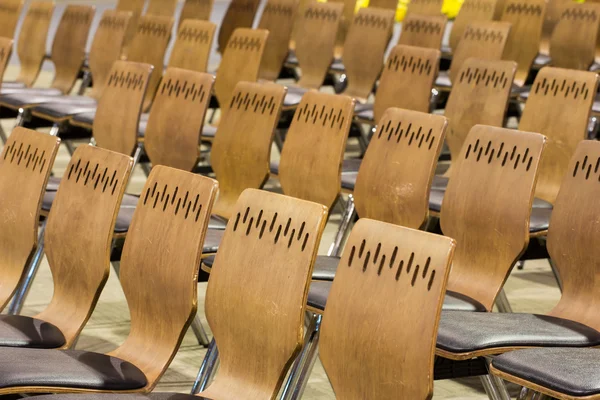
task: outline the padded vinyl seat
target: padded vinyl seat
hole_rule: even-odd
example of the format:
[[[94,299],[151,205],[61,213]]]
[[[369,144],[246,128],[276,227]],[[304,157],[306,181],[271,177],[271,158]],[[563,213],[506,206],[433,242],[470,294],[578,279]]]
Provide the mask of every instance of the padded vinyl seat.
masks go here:
[[[61,177],[51,176],[48,181],[46,188],[46,191],[57,191],[61,181]]]
[[[64,394],[48,395],[36,396],[36,399],[43,400],[212,400],[207,398],[194,395],[180,393],[158,392],[154,392],[145,395],[137,393],[130,394],[106,393]]]
[[[374,124],[373,103],[357,103],[355,106],[355,117],[364,121],[369,121],[369,122]]]
[[[85,112],[77,114],[72,118],[72,120],[81,124],[93,125],[94,120],[96,111],[88,111],[90,112]]]
[[[442,88],[446,88],[450,89],[452,86],[452,84],[449,76],[448,71],[440,71],[438,77],[437,77],[435,82],[435,86]]]
[[[294,67],[298,66],[298,60],[293,50],[290,50],[287,57],[285,61],[285,65]]]
[[[331,65],[330,66],[330,71],[332,72],[341,74],[345,73],[345,65],[344,65],[342,60],[340,59],[334,59]]]
[[[30,317],[18,315],[0,315],[0,347],[20,347],[44,349],[55,349],[64,345],[66,341],[61,331],[53,324],[37,319]],[[1,353],[5,349],[0,349]]]
[[[20,87],[22,88],[14,87],[15,88],[6,87],[3,85],[0,89],[0,95],[3,96],[22,94],[26,94],[31,96],[36,95],[44,95],[46,96],[48,95],[59,96],[63,94],[60,90],[51,88],[30,88]]]
[[[550,64],[551,60],[550,56],[545,54],[538,54],[533,63],[533,67],[539,69],[545,66]]]
[[[597,365],[600,358],[600,349],[580,348],[542,348],[514,351],[495,357],[492,363],[495,368],[501,371],[526,380],[537,385],[571,396],[584,397],[600,394],[600,370]]]
[[[63,94],[59,90],[50,88],[42,89],[38,89],[18,90],[12,94],[2,95],[0,101],[6,105],[9,105],[16,109],[20,108],[25,105],[40,104],[46,103],[52,101],[53,97],[59,97]]]
[[[39,112],[57,119],[64,119],[80,113],[96,111],[97,103],[95,99],[85,96],[62,96],[53,98],[46,95],[46,101],[42,104],[33,108],[33,112]]]
[[[582,324],[564,319],[541,315],[517,313],[475,313],[455,311],[442,312],[438,333],[437,346],[441,349],[455,353],[464,353],[500,347],[508,348],[513,347],[550,347],[554,346],[577,347],[587,347],[600,345],[600,333]]]
[[[75,350],[60,350],[13,348],[3,348],[0,352],[0,388],[28,386],[83,388],[95,390],[131,390],[143,388],[147,383],[144,373],[132,364],[117,358],[98,353]]]
[[[296,86],[290,85],[284,99],[283,104],[284,107],[296,107],[301,101],[304,94],[310,90]]]
[[[26,86],[23,82],[13,81],[3,81],[0,83],[0,87],[3,89],[9,89],[7,88],[13,89],[22,88],[26,88]]]

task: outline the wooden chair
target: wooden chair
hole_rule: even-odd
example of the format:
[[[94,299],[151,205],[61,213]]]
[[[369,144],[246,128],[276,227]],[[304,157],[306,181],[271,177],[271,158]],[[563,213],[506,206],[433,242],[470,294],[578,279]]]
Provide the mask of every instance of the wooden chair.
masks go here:
[[[223,53],[228,45],[235,31],[240,28],[252,28],[255,16],[258,8],[259,2],[258,0],[233,0],[228,7],[221,24],[218,36],[218,51]]]
[[[40,206],[45,189],[60,143],[60,139],[41,133],[17,127],[10,136],[4,146],[0,160],[0,201],[2,215],[12,215],[12,218],[3,218],[0,230],[0,264],[2,271],[2,280],[0,286],[0,311],[5,308],[18,286],[26,264],[38,243],[38,232],[40,212]],[[7,41],[13,40],[1,38]]]
[[[360,122],[373,125],[382,118],[383,114],[388,108],[395,107],[427,113],[430,109],[431,92],[438,70],[440,55],[440,50],[399,45],[393,48],[389,55],[383,70],[374,103],[361,105],[356,111],[356,116]]]
[[[146,15],[162,16],[169,17],[174,17],[176,10],[177,4],[177,0],[149,0],[148,5],[146,11]]]
[[[505,0],[505,7],[500,21],[511,22],[511,28],[509,36],[502,59],[517,62],[518,67],[514,83],[520,87],[525,84],[534,60],[538,54],[540,46],[542,27],[544,20],[547,0]]]
[[[0,37],[0,92],[2,88],[2,77],[3,77],[9,62],[12,54],[13,40],[5,37]]]
[[[177,39],[172,49],[168,65],[170,67],[185,69],[198,72],[208,72],[208,63],[216,26],[215,24],[209,21],[201,20],[188,19],[180,23]]]
[[[423,15],[438,16],[442,14],[443,0],[411,0],[408,6],[407,11],[407,15],[414,14]]]
[[[278,78],[284,62],[288,54],[290,40],[298,6],[298,0],[268,0],[264,8],[258,27],[260,29],[269,30],[269,35],[265,47],[264,52],[259,70],[259,78],[269,81],[274,81]]]
[[[547,137],[548,143],[540,167],[540,171],[536,191],[536,196],[550,203],[554,202],[563,178],[567,172],[570,159],[573,155],[577,144],[586,137],[589,118],[598,85],[598,78],[597,73],[545,67],[538,74],[534,82],[519,124],[519,130],[540,132]]]
[[[574,4],[569,0],[547,0],[546,11],[544,21],[542,27],[542,34],[538,59],[536,59],[536,64],[540,57],[545,58],[549,56],[550,52],[550,43],[553,32],[562,15],[564,7],[571,6]]]
[[[386,9],[396,11],[396,10],[398,6],[398,2],[391,0],[374,0],[369,2],[369,7]]]
[[[433,395],[433,371],[436,336],[447,281],[456,242],[452,239],[372,220],[360,219],[354,228],[340,264],[340,270],[333,284],[322,322],[319,350],[323,365],[337,398],[394,399],[398,398],[427,399]],[[365,322],[358,326],[351,321]]]
[[[462,5],[459,12],[454,21],[450,35],[449,42],[452,52],[455,52],[459,43],[463,37],[465,31],[469,25],[479,22],[489,22],[493,20],[496,6],[498,0],[465,0]]]
[[[189,19],[209,21],[213,6],[214,0],[185,0],[180,16],[179,22],[180,24],[186,20]]]
[[[12,39],[14,38],[16,26],[20,17],[22,8],[23,8],[24,0],[4,0],[0,5],[0,37]]]
[[[146,0],[117,0],[116,10],[119,11],[131,12],[131,19],[127,31],[123,45],[122,54],[123,58],[127,57],[129,45],[136,33],[138,24],[146,3]]]
[[[354,20],[357,0],[332,0],[332,2],[339,2],[344,4],[343,13],[340,22],[336,37],[336,40],[333,54],[335,59],[340,59],[343,55],[344,45],[350,28]]]
[[[120,269],[120,281],[130,309],[131,329],[124,343],[112,352],[106,354],[75,350],[3,349],[0,364],[1,375],[3,379],[1,392],[150,392],[171,362],[196,311],[197,305],[197,276],[202,246],[213,201],[217,193],[217,182],[209,178],[161,166],[153,170],[146,184],[132,223],[132,231],[125,243]],[[112,190],[108,173],[105,179],[107,187],[103,194],[104,186],[81,172],[85,164],[82,160],[74,170],[70,179],[61,185],[59,194],[76,185],[98,196],[111,196]],[[107,263],[101,279],[107,279],[110,241],[107,237],[103,246],[76,246],[68,253],[71,258],[91,257],[94,262]],[[82,224],[80,219],[71,219],[76,225],[59,235],[60,244],[65,245],[66,234],[75,235],[78,239],[89,238],[89,224]],[[85,151],[95,151],[107,157],[117,157],[131,167],[131,158],[85,145]],[[116,214],[116,207],[111,218],[104,217],[94,222],[94,234],[99,234],[98,227],[113,225]],[[67,277],[74,284],[80,280],[84,271],[91,270],[90,265],[83,269],[79,268],[77,273],[70,272]],[[73,297],[80,292],[69,290],[68,303],[71,307],[82,305],[82,301]],[[59,213],[58,203],[52,210],[50,218]],[[99,216],[98,212],[93,213],[78,211],[81,215]],[[67,227],[63,219],[60,226]],[[63,314],[62,318],[68,318],[69,314]]]
[[[407,15],[402,24],[402,31],[397,44],[435,49],[439,50],[441,47],[447,21],[446,17],[442,15],[423,15],[412,13]]]

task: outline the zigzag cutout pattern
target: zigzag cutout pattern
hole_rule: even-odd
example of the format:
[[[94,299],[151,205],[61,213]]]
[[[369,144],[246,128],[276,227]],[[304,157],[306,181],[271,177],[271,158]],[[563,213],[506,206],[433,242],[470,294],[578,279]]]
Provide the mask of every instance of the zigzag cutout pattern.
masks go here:
[[[240,227],[240,233],[248,236],[254,230],[258,230],[259,239],[263,238],[265,234],[273,237],[273,244],[285,245],[289,248],[296,244],[300,245],[300,250],[304,251],[308,240],[310,236],[308,232],[304,232],[306,224],[304,220],[299,227],[293,223],[292,219],[288,218],[284,226],[285,216],[280,224],[278,222],[279,216],[277,212],[270,218],[264,215],[264,211],[261,209],[256,217],[254,215],[250,216],[251,211],[248,206],[242,218],[241,213],[237,213],[234,224],[233,231],[237,232]]]
[[[280,4],[272,4],[268,3],[264,9],[263,14],[263,15],[266,14],[284,16],[291,17],[293,14],[293,10],[291,6]]]
[[[228,43],[227,47],[240,50],[251,51],[259,51],[263,41],[259,38],[253,38],[245,36],[243,37],[238,36],[234,36]]]
[[[158,36],[166,37],[170,32],[166,24],[160,24],[153,22],[143,22],[138,25],[137,33],[145,35]]]
[[[265,95],[260,96],[258,93],[242,92],[237,92],[232,99],[230,105],[230,109],[235,108],[239,110],[243,107],[245,112],[249,110],[255,113],[259,112],[263,115],[268,110],[269,115],[272,115],[275,110],[276,103],[274,97]]]
[[[255,7],[254,2],[252,1],[242,3],[242,2],[235,1],[230,4],[230,8],[238,12],[243,12],[254,13]]]
[[[47,160],[45,157],[45,150],[40,152],[39,147],[32,148],[32,144],[28,144],[25,150],[22,148],[26,145],[22,142],[14,141],[5,147],[3,159],[11,163],[17,162],[15,163],[26,168],[30,168],[34,173],[39,165],[39,173],[42,173]]]
[[[387,30],[390,22],[392,22],[389,19],[385,19],[374,15],[370,15],[358,14],[354,20],[354,24],[362,26],[367,26],[380,29]]]
[[[178,39],[181,40],[193,41],[206,44],[208,43],[210,38],[208,31],[186,27],[179,31]]]
[[[35,9],[30,9],[27,14],[28,18],[30,16],[36,19],[48,19],[50,18],[52,14],[51,10]]]
[[[403,72],[417,73],[420,75],[424,73],[429,76],[432,72],[433,68],[432,62],[428,59],[423,59],[419,57],[401,55],[400,58],[398,55],[394,55],[390,57],[387,63],[387,69],[391,70],[393,67],[396,72],[401,68]]]
[[[176,215],[183,215],[184,219],[193,218],[197,223],[203,206],[200,202],[200,195],[196,194],[195,196],[188,191],[179,193],[179,189],[176,185],[173,191],[170,190],[167,183],[162,189],[158,189],[158,182],[155,182],[152,188],[148,187],[144,196],[143,205],[152,206],[153,209],[162,208],[163,213],[169,208],[169,212],[172,212]]]
[[[136,74],[129,71],[114,71],[109,77],[107,85],[109,87],[117,87],[129,89],[134,90],[142,90],[145,80],[144,74]]]
[[[67,10],[63,15],[62,20],[78,24],[84,23],[88,23],[91,17],[90,13],[71,10]]]
[[[206,93],[204,85],[197,86],[195,82],[190,84],[186,81],[180,82],[180,79],[175,80],[169,79],[167,81],[162,83],[161,94],[164,95],[168,91],[167,97],[173,96],[177,98],[181,95],[185,100],[189,100],[192,102],[196,101],[198,98],[200,103],[205,99]]]
[[[519,167],[525,166],[525,170],[529,172],[533,158],[533,157],[529,155],[530,150],[527,147],[522,154],[515,144],[510,150],[510,145],[506,147],[504,142],[501,143],[498,149],[492,147],[492,142],[489,140],[485,146],[480,143],[480,139],[477,139],[475,143],[468,145],[465,159],[469,159],[470,156],[476,157],[474,161],[478,162],[482,161],[490,164],[493,162],[501,162],[501,166],[512,166],[515,170]]]
[[[595,10],[587,9],[583,9],[579,7],[571,7],[565,9],[561,15],[561,19],[574,20],[579,20],[596,21],[598,17]]]
[[[504,10],[508,14],[521,14],[541,16],[543,11],[541,6],[537,5],[530,5],[525,2],[523,3],[512,3]]]
[[[481,12],[481,11],[486,12],[490,12],[493,10],[494,6],[491,1],[474,1],[470,2],[466,2],[461,6],[461,10],[465,10]]]
[[[493,43],[496,42],[500,43],[504,40],[504,36],[502,32],[498,30],[482,28],[473,28],[470,26],[468,26],[464,33],[463,39],[468,39],[478,41],[489,41]]]
[[[0,12],[5,13],[10,13],[14,14],[17,13],[18,9],[18,7],[16,6],[12,6],[12,7],[8,4],[0,4]]]
[[[585,172],[585,180],[589,180],[591,173],[593,168],[594,177],[598,176],[598,181],[600,181],[600,176],[598,173],[600,169],[600,157],[597,158],[595,165],[588,161],[588,156],[586,155],[582,161],[577,161],[574,168],[573,173],[573,177],[576,177],[580,171],[583,173]]]
[[[306,19],[314,19],[321,20],[336,21],[338,18],[338,13],[333,10],[326,10],[318,8],[308,7],[305,12],[304,17]]]
[[[304,123],[309,123],[314,125],[318,122],[325,126],[329,123],[331,128],[334,128],[335,124],[338,124],[339,129],[342,129],[345,118],[342,109],[337,109],[333,107],[328,107],[324,105],[311,104],[306,104],[296,111],[296,118],[299,122],[304,116]]]
[[[533,91],[534,93],[546,96],[552,94],[555,98],[559,93],[563,94],[565,98],[571,96],[575,99],[582,95],[584,100],[589,96],[589,89],[585,82],[581,83],[573,80],[572,83],[567,83],[567,79],[562,79],[562,83],[557,79],[543,79],[542,82],[537,82]]]
[[[125,29],[127,25],[125,19],[123,18],[111,16],[112,17],[105,17],[101,20],[99,25],[100,27],[115,30],[123,30]]]
[[[363,240],[359,248],[354,245],[352,246],[348,260],[348,267],[356,266],[361,267],[363,273],[372,267],[377,268],[377,274],[380,276],[384,268],[389,269],[396,269],[395,279],[401,283],[409,283],[414,288],[418,278],[422,281],[427,282],[427,290],[430,290],[435,279],[436,271],[430,268],[431,257],[427,257],[423,263],[417,263],[415,253],[411,252],[407,260],[403,259],[399,260],[398,253],[399,249],[396,245],[390,255],[382,252],[382,246],[379,242],[374,251],[371,249],[366,249],[366,240]]]
[[[388,141],[395,139],[396,143],[402,143],[408,146],[417,145],[420,149],[425,143],[425,147],[429,150],[431,149],[435,141],[436,137],[433,133],[433,129],[431,127],[428,131],[427,128],[420,125],[414,125],[410,122],[404,129],[402,121],[396,121],[388,120],[386,124],[385,121],[378,130],[377,140],[382,138]]]
[[[466,83],[470,84],[473,82],[477,85],[484,85],[487,87],[491,85],[495,88],[499,88],[504,89],[509,83],[508,75],[503,71],[499,72],[495,70],[491,70],[487,68],[479,69],[481,68],[468,68],[462,71],[458,79],[459,83]]]
[[[119,180],[116,176],[117,170],[109,171],[107,167],[102,168],[99,163],[95,163],[95,166],[90,166],[90,161],[85,162],[85,165],[82,169],[82,159],[79,159],[76,164],[71,163],[71,166],[67,175],[67,180],[75,179],[75,183],[81,182],[85,187],[89,183],[92,185],[94,190],[100,190],[104,193],[108,188],[112,188],[111,195],[114,195]]]
[[[440,34],[442,31],[442,25],[438,23],[434,23],[432,22],[415,19],[409,19],[402,27],[403,31],[406,30],[411,32],[427,34]]]

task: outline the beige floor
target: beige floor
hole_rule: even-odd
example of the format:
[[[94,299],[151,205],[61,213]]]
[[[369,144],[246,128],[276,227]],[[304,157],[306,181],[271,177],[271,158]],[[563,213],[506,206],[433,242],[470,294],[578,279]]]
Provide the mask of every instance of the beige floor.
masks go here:
[[[111,350],[124,341],[129,329],[129,315],[127,305],[117,278],[112,274],[100,299],[94,314],[82,333],[77,348],[102,352]],[[515,270],[506,285],[506,291],[515,311],[528,312],[547,312],[558,301],[559,293],[547,261],[527,262],[525,269],[521,271]],[[190,330],[186,335],[179,352],[165,375],[159,383],[157,390],[166,391],[189,392],[205,351],[198,344]],[[434,399],[487,399],[477,379],[467,379],[459,381],[439,381],[435,383]],[[44,260],[22,313],[32,315],[44,309],[52,295],[52,278],[48,265]],[[321,364],[317,362],[307,387],[304,398],[312,400],[323,399],[333,399],[334,396]],[[339,214],[335,213],[324,234],[320,254],[324,254],[334,234]],[[146,177],[138,167],[127,190],[132,193],[140,193]],[[59,177],[69,160],[68,152],[62,147],[53,170]],[[208,330],[203,311],[206,284],[199,284],[199,312]],[[13,121],[5,120],[1,122],[8,132],[12,126]],[[10,68],[7,79],[15,75],[15,68]],[[48,81],[49,75],[46,80],[43,75],[41,81]]]

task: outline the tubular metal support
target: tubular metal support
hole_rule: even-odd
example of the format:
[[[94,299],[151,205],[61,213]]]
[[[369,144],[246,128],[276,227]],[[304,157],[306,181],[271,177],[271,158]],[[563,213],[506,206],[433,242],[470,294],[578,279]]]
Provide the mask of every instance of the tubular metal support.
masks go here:
[[[499,400],[511,400],[511,397],[502,379],[494,375],[489,372],[492,360],[492,357],[485,357],[485,362],[488,373],[487,377],[489,378],[489,383],[491,384],[491,388],[494,396]],[[488,395],[490,395],[486,388]]]
[[[0,138],[4,144],[7,140],[7,136],[6,133],[0,123]]]
[[[79,89],[77,94],[82,97],[85,93],[86,89],[90,86],[91,82],[91,72],[87,69],[84,73],[80,88]]]
[[[513,313],[512,308],[504,290],[502,288],[498,295],[495,302],[498,308],[499,312],[504,313]]]
[[[202,322],[197,314],[196,314],[192,322],[191,327],[200,345],[206,348],[210,345],[209,344],[208,336],[202,324]]]
[[[58,136],[58,135],[60,131],[60,124],[56,123],[54,123],[49,133],[52,136]]]
[[[498,397],[498,393],[495,390],[490,375],[480,375],[480,380],[487,395],[490,400],[502,400]]]
[[[353,197],[354,196],[350,194],[343,213],[334,241],[330,247],[328,252],[328,256],[339,256],[341,252],[343,243],[349,232],[349,227],[351,223],[355,213],[355,207]]]
[[[143,148],[143,144],[142,143],[138,143],[133,156],[133,162],[132,171],[138,163],[142,153]]]
[[[215,342],[214,337],[210,343],[207,351],[200,368],[198,374],[191,391],[191,394],[197,394],[205,390],[209,383],[215,372],[219,362],[218,353],[218,349]]]
[[[523,387],[522,387],[517,398],[517,400],[531,400],[532,394],[532,393],[529,388]]]

